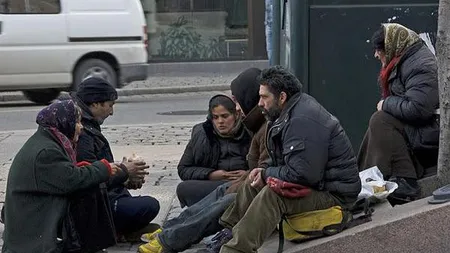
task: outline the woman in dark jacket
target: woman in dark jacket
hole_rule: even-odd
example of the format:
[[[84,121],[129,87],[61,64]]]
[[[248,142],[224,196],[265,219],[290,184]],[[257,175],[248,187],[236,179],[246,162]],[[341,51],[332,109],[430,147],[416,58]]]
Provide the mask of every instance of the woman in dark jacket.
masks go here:
[[[66,251],[65,244],[68,240],[68,231],[64,228],[67,224],[67,213],[69,198],[71,193],[97,185],[108,180],[110,176],[117,172],[118,167],[103,160],[81,167],[76,166],[76,156],[74,147],[82,128],[81,121],[81,111],[72,100],[55,102],[39,112],[36,122],[39,126],[37,131],[28,140],[16,155],[10,168],[7,185],[5,207],[5,228],[3,238],[4,242],[2,252],[58,253]]]
[[[187,146],[178,166],[178,173],[180,177],[184,182],[180,183],[177,188],[177,195],[182,206],[191,206],[213,191],[216,187],[228,181],[237,179],[248,170],[248,165],[246,160],[246,156],[249,150],[251,137],[242,123],[240,113],[236,111],[236,105],[230,98],[224,95],[219,95],[212,97],[209,103],[209,111],[207,121],[193,127],[191,139]]]
[[[382,92],[382,97],[377,106],[377,112],[371,117],[368,129],[362,144],[358,157],[358,164],[361,171],[373,166],[378,166],[385,178],[398,183],[399,188],[391,195],[392,199],[405,201],[414,200],[420,195],[420,189],[417,183],[417,179],[423,176],[423,169],[436,165],[439,136],[439,128],[438,117],[435,113],[439,106],[437,67],[436,58],[419,36],[418,34],[402,25],[392,23],[384,25],[374,34],[373,39],[375,50],[375,57],[381,61],[382,67],[379,80]]]

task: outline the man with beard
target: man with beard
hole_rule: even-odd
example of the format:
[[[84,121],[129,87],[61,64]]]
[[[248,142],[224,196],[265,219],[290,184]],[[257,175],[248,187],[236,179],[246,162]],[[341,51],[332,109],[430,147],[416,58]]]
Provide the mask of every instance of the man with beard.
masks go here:
[[[312,97],[302,92],[302,86],[299,80],[292,74],[280,66],[276,66],[262,71],[259,79],[260,87],[259,93],[260,97],[259,106],[263,108],[272,122],[267,133],[267,146],[271,160],[267,168],[256,168],[250,173],[247,181],[239,189],[235,200],[222,216],[220,222],[225,228],[219,233],[217,243],[223,245],[220,252],[224,253],[237,252],[255,252],[272,233],[284,215],[290,215],[328,208],[337,205],[345,207],[352,205],[356,200],[361,188],[355,156],[348,138],[338,120],[332,115]],[[272,182],[286,182],[310,188],[309,194],[293,195],[287,196],[280,191],[279,185]]]
[[[223,184],[214,191],[195,204],[186,209],[177,217],[167,221],[162,228],[154,233],[144,234],[142,240],[149,243],[139,246],[139,253],[182,252],[205,237],[218,232],[223,228],[218,222],[220,217],[226,209],[235,198],[237,189],[241,186],[249,174],[247,173],[242,177],[234,181]],[[259,84],[256,79],[262,70],[255,68],[251,68],[244,71],[231,82],[232,99],[236,102],[237,110],[241,111],[244,117],[243,122],[248,131],[254,134],[252,140],[249,152],[247,156],[247,162],[250,170],[257,167],[266,167],[268,156],[265,146],[265,137],[266,121],[261,109],[258,105],[259,95]]]
[[[132,196],[127,189],[136,189],[141,188],[145,174],[149,174],[144,170],[150,167],[144,161],[138,161],[130,162],[125,159],[122,163],[126,170],[112,178],[108,183],[108,196],[111,206],[114,224],[120,240],[124,239],[130,242],[140,241],[140,234],[154,231],[159,227],[155,224],[149,224],[157,215],[160,208],[159,203],[155,198],[148,196]],[[76,94],[72,94],[74,99],[83,111],[82,116],[83,131],[79,139],[77,147],[77,160],[90,162],[102,159],[106,159],[110,162],[115,162],[108,141],[101,132],[101,126],[106,118],[113,115],[113,107],[118,96],[116,90],[108,82],[100,78],[92,77],[82,81]]]

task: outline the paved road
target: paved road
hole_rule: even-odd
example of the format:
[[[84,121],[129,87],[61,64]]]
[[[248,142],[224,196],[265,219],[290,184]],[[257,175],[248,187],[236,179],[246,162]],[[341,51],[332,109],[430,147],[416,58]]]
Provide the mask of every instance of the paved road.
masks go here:
[[[115,110],[114,115],[106,120],[105,126],[118,125],[169,123],[188,122],[193,122],[205,120],[208,102],[210,98],[219,92],[203,92],[201,93],[189,93],[177,95],[163,95],[139,96],[119,98],[119,102],[115,106]],[[36,106],[26,101],[17,103],[0,103],[0,131],[21,130],[36,128],[35,119],[36,115],[43,106]],[[182,111],[182,115],[161,115],[161,113],[173,112],[171,111]]]

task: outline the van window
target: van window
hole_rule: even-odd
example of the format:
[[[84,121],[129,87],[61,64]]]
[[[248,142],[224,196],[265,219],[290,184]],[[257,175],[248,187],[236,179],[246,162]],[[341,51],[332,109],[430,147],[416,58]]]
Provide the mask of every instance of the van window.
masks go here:
[[[60,13],[61,8],[60,4],[60,0],[0,0],[0,13],[5,14],[55,14]]]

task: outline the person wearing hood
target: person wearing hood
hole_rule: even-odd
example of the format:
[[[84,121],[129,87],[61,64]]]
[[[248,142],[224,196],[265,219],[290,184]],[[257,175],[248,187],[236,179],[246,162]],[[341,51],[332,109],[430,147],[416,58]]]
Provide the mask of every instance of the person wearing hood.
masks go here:
[[[4,209],[5,227],[3,235],[3,252],[9,253],[20,252],[46,253],[50,252],[57,253],[68,252],[68,246],[73,242],[72,233],[66,229],[69,222],[68,207],[72,194],[94,187],[101,183],[106,181],[120,170],[119,166],[105,160],[93,161],[89,164],[81,165],[77,164],[75,147],[82,129],[80,108],[71,100],[64,101],[57,101],[46,107],[39,112],[36,119],[39,128],[26,142],[16,155],[9,170]]]
[[[220,217],[226,209],[235,199],[237,188],[244,183],[249,172],[247,172],[238,179],[222,184],[200,201],[191,206],[186,209],[177,217],[167,221],[162,228],[153,233],[146,234],[142,236],[142,240],[149,243],[139,246],[139,253],[158,253],[167,251],[172,252],[181,252],[189,248],[190,246],[199,242],[205,237],[212,235],[218,232],[223,228],[218,222]],[[244,71],[232,81],[231,86],[232,98],[236,104],[236,111],[240,111],[243,116],[243,124],[253,135],[250,148],[247,157],[248,166],[250,170],[257,167],[263,167],[267,166],[268,155],[265,144],[265,131],[267,124],[261,108],[258,107],[259,95],[259,85],[257,78],[262,70],[255,68],[251,68]]]
[[[138,241],[141,234],[155,231],[159,226],[150,223],[157,215],[160,209],[159,203],[155,198],[148,196],[132,196],[127,189],[137,189],[141,187],[144,182],[144,176],[148,173],[144,170],[150,167],[145,162],[141,161],[128,162],[125,157],[122,163],[126,169],[121,173],[117,175],[108,182],[108,196],[112,210],[112,214],[116,231],[119,236],[119,240],[125,239],[130,242]],[[100,159],[105,159],[109,161],[115,161],[108,141],[101,132],[101,126],[106,118],[113,115],[113,107],[118,96],[116,90],[104,79],[95,77],[91,77],[86,79],[80,84],[77,92],[72,95],[83,111],[82,118],[84,129],[80,137],[77,147],[77,160],[89,162]]]
[[[206,121],[193,127],[191,139],[187,145],[178,165],[178,174],[183,181],[178,186],[176,191],[179,200],[182,207],[192,205],[199,201],[213,191],[220,185],[228,181],[234,180],[242,176],[248,169],[246,158],[249,149],[251,137],[242,122],[241,113],[236,110],[236,105],[228,96],[222,95],[216,95],[210,99],[208,109],[208,116]]]
[[[432,167],[437,164],[439,137],[439,115],[435,114],[439,106],[437,63],[436,58],[417,33],[399,24],[391,23],[382,25],[375,33],[372,39],[376,57],[382,64],[379,80],[381,91],[381,98],[376,107],[376,111],[372,116],[358,155],[358,167],[362,170],[375,166],[379,168],[386,180],[395,181],[399,187],[388,197],[392,204],[399,204],[417,199],[420,194],[420,188],[416,180],[423,176],[424,169]]]

